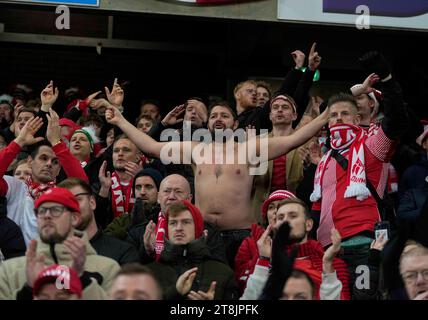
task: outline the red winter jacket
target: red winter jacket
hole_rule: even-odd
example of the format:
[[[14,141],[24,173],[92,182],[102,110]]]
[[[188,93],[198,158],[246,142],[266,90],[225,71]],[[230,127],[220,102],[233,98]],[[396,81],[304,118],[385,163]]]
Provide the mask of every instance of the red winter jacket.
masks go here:
[[[244,292],[248,278],[254,271],[254,270],[259,254],[257,246],[257,242],[264,232],[266,230],[260,226],[256,224],[252,224],[252,229],[251,236],[244,239],[236,255],[235,260],[235,265],[234,269],[236,281],[241,295]]]
[[[64,142],[62,142],[52,147],[52,148],[67,176],[68,177],[74,177],[89,182],[85,172],[81,166],[79,161],[72,155],[67,147]],[[8,190],[8,186],[3,177],[6,172],[9,165],[16,157],[21,150],[21,148],[16,142],[12,141],[6,148],[1,151],[0,156],[0,195],[6,195]]]
[[[257,244],[258,240],[264,232],[263,228],[253,223],[252,228],[252,233],[250,237],[244,239],[237,253],[235,260],[235,277],[242,294],[245,289],[248,278],[253,272],[259,255]],[[303,271],[309,274],[315,284],[317,294],[315,299],[319,299],[319,289],[321,284],[322,264],[322,259],[324,254],[324,250],[320,242],[310,239],[306,243],[298,245],[297,259],[305,257],[307,259],[295,260],[295,268]],[[349,274],[346,263],[342,259],[334,258],[333,262],[333,266],[336,271],[338,279],[342,282],[341,300],[350,300],[349,278]],[[291,250],[291,246],[286,249]]]
[[[294,268],[308,273],[315,284],[317,294],[315,299],[319,299],[319,290],[321,283],[321,278],[323,265],[322,261],[324,253],[324,249],[319,241],[308,239],[306,242],[297,246],[298,250],[296,258],[301,258],[305,257],[307,259],[296,259]],[[342,283],[341,300],[350,300],[349,277],[349,272],[346,263],[342,260],[338,258],[334,258],[333,262],[333,266],[336,272],[338,278]],[[287,250],[291,251],[291,245]]]

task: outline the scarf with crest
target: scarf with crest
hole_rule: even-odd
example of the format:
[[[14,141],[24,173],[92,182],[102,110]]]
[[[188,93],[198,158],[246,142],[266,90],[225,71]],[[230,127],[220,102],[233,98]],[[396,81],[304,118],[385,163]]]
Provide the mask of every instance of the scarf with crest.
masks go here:
[[[133,180],[131,180],[127,186],[122,185],[119,177],[117,173],[113,172],[111,176],[112,183],[111,188],[112,210],[115,218],[124,214],[128,214],[132,209],[135,199],[131,196],[132,190]]]
[[[366,173],[364,151],[364,142],[367,137],[367,135],[364,130],[357,126],[348,124],[336,124],[331,127],[330,130],[331,149],[323,156],[316,170],[314,181],[314,190],[309,199],[313,202],[320,200],[322,196],[322,192],[321,188],[325,170],[332,156],[332,149],[337,150],[338,153],[345,157],[349,154],[348,158],[349,162],[347,171],[346,190],[344,196],[345,198],[356,197],[357,200],[361,201],[370,196],[370,192],[366,184]]]

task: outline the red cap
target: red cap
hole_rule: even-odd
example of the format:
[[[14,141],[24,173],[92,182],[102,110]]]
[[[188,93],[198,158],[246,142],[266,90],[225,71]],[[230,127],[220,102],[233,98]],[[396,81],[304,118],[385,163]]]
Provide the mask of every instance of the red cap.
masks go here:
[[[262,216],[264,221],[266,218],[267,212],[268,206],[269,208],[270,203],[279,200],[283,200],[291,198],[296,198],[296,197],[292,192],[285,190],[277,190],[275,191],[269,195],[268,199],[265,200],[262,206]]]
[[[68,189],[55,187],[48,190],[41,195],[34,203],[35,210],[43,203],[46,202],[53,202],[61,204],[70,209],[71,211],[80,213],[80,209],[79,204],[75,197]]]
[[[199,209],[190,202],[186,200],[183,200],[182,203],[187,207],[191,214],[192,215],[195,227],[195,239],[197,239],[201,237],[204,229],[204,224],[202,215]],[[167,229],[166,227],[165,234],[168,239],[168,228]],[[169,216],[168,211],[166,214],[167,223],[168,222]]]
[[[50,283],[56,283],[57,279],[59,281],[58,285],[62,287],[56,287],[59,289],[64,289],[68,291],[73,294],[77,294],[80,299],[82,296],[82,285],[79,276],[75,270],[66,266],[54,264],[43,269],[39,274],[34,284],[33,289],[33,296],[38,295],[43,285]]]

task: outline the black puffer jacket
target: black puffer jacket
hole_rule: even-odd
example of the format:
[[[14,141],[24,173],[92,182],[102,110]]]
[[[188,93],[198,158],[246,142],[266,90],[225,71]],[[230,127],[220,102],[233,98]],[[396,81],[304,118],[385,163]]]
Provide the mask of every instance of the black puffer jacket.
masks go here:
[[[116,261],[121,265],[134,262],[138,262],[139,258],[138,253],[135,247],[129,243],[118,239],[114,237],[104,234],[100,230],[90,239],[90,243],[98,254],[102,256],[108,257]]]
[[[198,271],[193,283],[191,290],[196,291],[201,290],[207,292],[212,282],[216,280],[215,300],[225,300],[238,299],[238,288],[234,278],[234,274],[231,268],[227,265],[211,258],[210,251],[203,237],[193,241],[186,245],[174,245],[165,239],[165,247],[160,257],[159,262],[155,262],[147,265],[155,274],[158,278],[164,291],[164,299],[169,300],[184,299],[176,290],[176,282],[180,275],[186,271],[194,267],[198,267]]]
[[[141,264],[147,264],[154,261],[154,257],[146,252],[143,239],[146,227],[149,221],[152,220],[156,225],[158,220],[159,209],[154,216],[153,214],[146,222],[135,226],[129,229],[125,240],[135,246],[139,252],[140,260]],[[216,260],[223,263],[227,263],[226,252],[223,240],[220,233],[219,229],[214,225],[208,222],[204,222],[204,229],[208,231],[208,236],[206,242],[209,249],[211,257]]]

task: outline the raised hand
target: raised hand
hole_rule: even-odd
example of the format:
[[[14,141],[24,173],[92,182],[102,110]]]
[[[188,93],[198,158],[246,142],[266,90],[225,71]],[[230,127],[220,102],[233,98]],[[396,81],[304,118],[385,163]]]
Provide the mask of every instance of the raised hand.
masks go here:
[[[89,105],[92,109],[96,110],[103,107],[107,108],[108,107],[110,103],[105,99],[101,98],[102,99],[93,99],[89,104]]]
[[[304,166],[307,167],[311,164],[319,165],[318,164],[322,158],[322,154],[321,147],[318,142],[312,139],[308,144],[299,148],[298,151],[300,157],[302,161]]]
[[[151,221],[147,224],[143,238],[144,246],[147,254],[150,255],[154,253],[155,251],[156,236],[155,231],[156,224],[151,220],[149,220]]]
[[[122,105],[124,98],[124,92],[123,90],[118,83],[117,78],[115,78],[111,93],[107,87],[105,87],[105,92],[109,102],[113,105],[117,107],[123,106]]]
[[[25,108],[25,106],[19,103],[17,103],[14,107],[14,117],[15,121],[17,120],[18,116],[21,111],[21,110]]]
[[[44,266],[45,256],[41,253],[42,254],[37,254],[37,241],[33,239],[29,243],[26,253],[26,271],[27,285],[32,288],[39,274],[43,270]]]
[[[114,106],[110,104],[109,105],[106,110],[105,117],[107,122],[111,124],[119,126],[119,125],[125,121],[125,119],[119,110],[119,109]]]
[[[73,260],[72,267],[77,273],[80,277],[82,275],[84,271],[84,267],[86,260],[86,245],[82,238],[72,235],[74,236],[70,236],[64,241],[64,245],[69,251]]]
[[[61,142],[61,136],[59,122],[59,117],[57,113],[52,109],[50,109],[48,114],[46,115],[48,120],[48,123],[46,135],[47,140],[51,143],[52,146]]]
[[[380,80],[378,79],[380,79],[378,75],[374,73],[371,73],[365,80],[362,85],[356,85],[353,87],[351,89],[353,96],[358,96],[362,94],[368,94],[374,91],[373,87],[372,89],[373,84],[374,84]]]
[[[89,106],[91,103],[100,92],[101,94],[101,91],[96,91],[98,92],[95,92],[89,95],[85,100],[85,101]]]
[[[308,146],[309,151],[309,155],[311,163],[318,165],[318,164],[321,160],[322,156],[321,147],[319,144],[319,143],[313,141],[309,143],[309,148]]]
[[[125,173],[129,175],[129,176],[133,178],[137,173],[143,169],[143,165],[142,165],[140,160],[139,163],[135,163],[130,161],[125,164]]]
[[[53,105],[56,101],[58,97],[59,93],[59,91],[57,87],[54,88],[54,85],[52,79],[50,82],[41,93],[40,97],[41,97],[42,106],[41,109],[45,111],[48,111]]]
[[[29,120],[24,126],[21,130],[18,136],[14,141],[19,145],[22,147],[24,146],[31,145],[41,141],[45,139],[42,137],[37,137],[35,138],[34,136],[38,130],[42,127],[43,123],[43,121],[40,117],[36,117]]]
[[[304,166],[307,167],[311,164],[311,161],[309,149],[307,146],[303,146],[298,149],[298,153],[301,159]]]
[[[190,269],[185,272],[177,279],[176,286],[177,291],[180,295],[185,296],[190,290],[193,284],[194,279],[195,279],[198,268],[196,267]]]
[[[262,235],[257,242],[258,252],[259,250],[259,256],[261,256],[271,258],[272,252],[272,239],[270,236],[270,234],[272,230],[272,226],[270,223]]]
[[[20,133],[15,131],[19,113],[20,113],[22,109],[24,109],[25,106],[19,103],[17,103],[14,107],[14,118],[13,122],[10,126],[10,131],[15,133],[15,137],[16,136]]]
[[[208,239],[208,230],[204,229],[202,233],[202,234],[203,239],[206,243]]]
[[[315,71],[319,66],[321,62],[321,58],[316,50],[316,42],[314,42],[311,48],[308,58],[308,66],[310,70]]]
[[[312,109],[316,115],[319,115],[320,113],[320,106],[322,103],[323,102],[322,99],[315,97],[311,97],[311,105]]]
[[[340,251],[341,247],[341,237],[339,232],[334,228],[332,228],[331,233],[331,238],[332,244],[325,252],[323,258],[323,272],[326,273],[330,273],[334,272],[333,264],[333,260],[337,253]]]
[[[298,50],[296,50],[291,53],[291,54],[295,63],[295,67],[298,68],[299,68],[303,67],[305,59],[305,55],[302,51]]]
[[[293,247],[289,255],[285,249],[284,251],[286,245],[291,244],[289,237],[291,228],[287,221],[280,225],[273,240],[272,244],[271,273],[263,290],[262,296],[265,298],[275,300],[279,299],[282,295],[283,288],[293,270],[294,262],[297,252],[297,248]]]
[[[107,161],[103,161],[102,165],[100,168],[98,176],[100,183],[101,187],[100,188],[99,194],[101,197],[108,198],[110,188],[112,184],[110,171],[106,172],[107,166]]]
[[[189,292],[188,296],[187,294],[188,299],[193,300],[214,300],[215,293],[216,283],[217,282],[213,281],[210,286],[207,292],[204,292],[200,290],[198,290],[198,292],[193,291],[193,290]]]
[[[171,126],[176,124],[182,122],[184,118],[180,117],[184,114],[186,108],[184,104],[177,106],[170,111],[164,118],[161,123],[165,126]]]
[[[382,233],[377,239],[372,242],[370,248],[373,249],[377,250],[382,251],[384,247],[388,241],[388,239],[386,238],[384,233]]]

